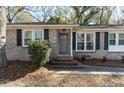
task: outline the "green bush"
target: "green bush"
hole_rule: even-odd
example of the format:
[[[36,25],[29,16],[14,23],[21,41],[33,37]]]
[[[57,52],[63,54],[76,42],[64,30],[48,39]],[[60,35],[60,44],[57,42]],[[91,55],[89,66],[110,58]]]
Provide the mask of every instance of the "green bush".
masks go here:
[[[50,49],[48,41],[44,40],[40,40],[36,41],[30,41],[28,44],[28,52],[30,55],[30,57],[32,61],[33,66],[37,68],[38,68],[44,65],[48,62],[49,62],[50,55],[51,51],[51,47]]]

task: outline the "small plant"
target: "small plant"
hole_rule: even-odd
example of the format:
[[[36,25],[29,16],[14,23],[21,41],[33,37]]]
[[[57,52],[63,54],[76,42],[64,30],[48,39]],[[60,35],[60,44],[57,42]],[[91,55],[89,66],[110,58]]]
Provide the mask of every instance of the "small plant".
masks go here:
[[[104,55],[102,61],[105,62],[107,61],[107,59]]]
[[[84,54],[82,57],[82,61],[85,61],[86,60],[86,56]]]
[[[49,62],[50,55],[51,51],[51,47],[50,49],[48,41],[44,40],[39,40],[35,41],[30,41],[28,44],[28,52],[30,55],[31,60],[34,67],[38,68],[44,65],[48,62]]]
[[[124,56],[121,56],[121,61],[124,62]]]

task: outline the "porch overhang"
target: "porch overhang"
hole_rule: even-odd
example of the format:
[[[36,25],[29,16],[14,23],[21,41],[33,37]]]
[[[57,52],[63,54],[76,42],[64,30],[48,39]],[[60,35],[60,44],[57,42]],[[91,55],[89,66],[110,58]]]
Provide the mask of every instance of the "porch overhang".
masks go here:
[[[22,24],[10,23],[12,24],[7,24],[7,29],[33,29],[31,28],[36,29],[34,28],[39,29],[72,29],[73,27],[77,27],[80,25],[72,24],[33,24],[29,23],[31,24],[27,23],[28,24],[24,23],[25,24],[21,23]]]

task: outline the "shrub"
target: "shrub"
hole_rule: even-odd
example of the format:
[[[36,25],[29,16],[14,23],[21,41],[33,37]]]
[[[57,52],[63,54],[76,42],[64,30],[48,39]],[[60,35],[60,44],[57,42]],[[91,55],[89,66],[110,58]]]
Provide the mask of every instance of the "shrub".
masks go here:
[[[107,61],[107,57],[103,56],[103,57],[102,61],[105,62]]]
[[[30,41],[28,44],[28,52],[30,55],[30,57],[32,61],[33,66],[37,68],[38,68],[44,65],[48,62],[49,62],[50,52],[51,54],[51,47],[50,49],[48,41],[44,40],[40,40],[36,41]]]
[[[82,55],[82,61],[85,61],[86,60],[86,56],[84,55]]]

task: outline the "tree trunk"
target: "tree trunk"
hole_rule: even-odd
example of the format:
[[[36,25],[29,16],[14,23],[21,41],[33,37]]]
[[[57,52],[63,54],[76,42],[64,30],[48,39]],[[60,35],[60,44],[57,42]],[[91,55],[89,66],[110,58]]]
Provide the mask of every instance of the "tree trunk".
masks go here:
[[[100,18],[100,23],[98,24],[103,24],[102,18],[103,18],[104,7],[102,6]]]
[[[1,6],[0,7],[0,67],[8,66],[7,65],[7,59],[5,47],[6,41],[6,12],[5,7]]]

